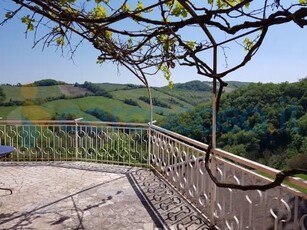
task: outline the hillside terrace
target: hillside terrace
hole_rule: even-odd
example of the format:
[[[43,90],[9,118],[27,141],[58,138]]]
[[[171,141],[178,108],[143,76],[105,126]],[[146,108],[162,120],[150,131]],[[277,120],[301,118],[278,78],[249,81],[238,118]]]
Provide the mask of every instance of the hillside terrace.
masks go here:
[[[217,187],[210,179],[204,165],[205,152],[208,146],[204,144],[153,125],[124,123],[85,122],[77,121],[0,121],[0,144],[13,146],[17,149],[0,164],[0,188],[12,188],[12,194],[8,191],[0,190],[0,229],[209,229],[213,226],[217,229],[307,229],[307,194],[294,189],[293,186],[307,190],[307,182],[290,176],[285,180],[292,186],[282,185],[265,191],[255,190],[242,191],[235,189]],[[263,175],[274,177],[279,171],[234,155],[216,148],[210,162],[211,169],[219,181],[244,185],[269,183],[269,179]]]

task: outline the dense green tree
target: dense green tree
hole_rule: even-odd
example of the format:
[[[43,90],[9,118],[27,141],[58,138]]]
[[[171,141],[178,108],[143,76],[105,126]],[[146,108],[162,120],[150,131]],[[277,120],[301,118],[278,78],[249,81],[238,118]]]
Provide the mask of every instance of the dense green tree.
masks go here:
[[[218,140],[218,147],[222,148],[233,153],[267,164],[274,167],[285,168],[294,164],[297,160],[296,155],[307,154],[307,112],[300,103],[301,99],[305,97],[305,93],[307,90],[306,80],[302,80],[296,83],[266,84],[259,83],[246,86],[227,94],[222,97],[220,114],[218,122],[222,134]],[[164,127],[200,141],[208,140],[211,133],[210,117],[211,111],[209,103],[207,106],[200,106],[188,112],[182,114],[170,116],[165,121]],[[296,90],[296,93],[292,93],[291,90]]]
[[[34,81],[32,85],[37,86],[49,86],[58,85],[62,85],[66,84],[65,82],[61,81],[59,81],[51,79],[45,79],[38,81]]]
[[[102,121],[108,121],[115,122],[120,121],[118,117],[114,115],[109,112],[101,110],[102,109],[94,109],[88,110],[85,112],[97,118]]]
[[[5,93],[4,93],[2,88],[0,86],[0,103],[4,101],[5,99]]]
[[[139,106],[139,104],[137,103],[138,102],[132,99],[125,99],[124,102],[126,104],[134,106]]]
[[[191,82],[183,83],[177,83],[175,86],[176,88],[181,89],[185,89],[198,91],[207,92],[205,91],[211,92],[212,90],[212,86],[210,86],[204,82],[198,81],[189,81]]]
[[[54,120],[73,120],[77,118],[79,117],[76,114],[72,113],[66,113],[58,114],[60,113],[56,113],[52,115],[51,119]]]
[[[167,108],[171,108],[172,107],[168,104],[160,100],[159,99],[154,97],[153,99],[152,97],[152,103],[155,107],[156,106]],[[140,100],[146,103],[150,104],[150,98],[145,96],[140,96],[139,99]]]
[[[96,96],[101,96],[109,98],[113,98],[113,95],[108,92],[104,89],[95,84],[94,84],[90,82],[85,81],[84,84],[79,86],[80,87],[85,88],[90,91]]]
[[[296,168],[303,169],[307,170],[307,153],[305,152],[306,153],[299,154],[292,157],[288,162],[288,166],[291,168]]]
[[[297,123],[298,127],[298,131],[302,134],[300,135],[307,136],[307,114],[306,114],[302,116],[301,116],[298,121]]]

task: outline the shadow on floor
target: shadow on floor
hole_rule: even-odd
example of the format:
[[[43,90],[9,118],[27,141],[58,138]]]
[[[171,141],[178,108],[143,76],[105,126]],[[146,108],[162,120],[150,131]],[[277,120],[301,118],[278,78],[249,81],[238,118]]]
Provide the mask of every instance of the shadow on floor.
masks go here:
[[[184,229],[188,230],[193,229],[209,229],[208,222],[193,209],[180,195],[166,184],[166,182],[152,172],[153,171],[146,170],[138,170],[131,173],[126,174],[131,184],[137,195],[152,218],[157,228],[162,229]]]
[[[30,210],[30,211],[19,212],[17,211],[10,213],[0,214],[0,229],[9,229],[13,230],[18,229],[37,229],[31,227],[32,223],[43,216],[43,215],[50,214],[54,217],[48,224],[53,225],[60,225],[66,220],[72,217],[69,215],[64,215],[61,213],[66,213],[63,206],[63,210],[59,207],[51,207],[57,205],[61,205],[61,201],[70,200],[72,203],[74,208],[73,212],[76,217],[77,221],[75,221],[75,225],[73,229],[86,229],[83,225],[83,218],[84,212],[90,209],[95,208],[109,200],[109,196],[98,204],[93,204],[84,208],[79,208],[76,202],[75,197],[80,194],[91,191],[93,189],[98,188],[107,184],[109,184],[119,180],[125,178],[124,174],[123,176],[119,177],[115,179],[104,182],[87,188],[63,197],[54,201]],[[9,222],[12,223],[10,227],[6,228],[2,228],[1,226]],[[11,196],[7,194],[7,195],[0,196],[4,198],[7,196]]]
[[[116,186],[122,186],[122,182],[127,180],[132,194],[136,193],[135,199],[140,201],[152,220],[151,226],[136,229],[152,230],[155,229],[184,229],[188,230],[205,229],[209,229],[206,220],[201,216],[175,191],[167,185],[165,181],[149,170],[123,166],[117,166],[98,164],[93,164],[82,162],[68,162],[52,163],[36,162],[38,163],[16,164],[1,164],[1,167],[12,166],[35,166],[35,168],[42,166],[58,167],[63,168],[98,172],[113,173],[117,174],[117,178],[108,180],[104,182],[89,186],[84,189],[73,192],[56,199],[44,199],[42,203],[38,203],[36,206],[30,206],[25,208],[21,211],[16,210],[9,212],[0,213],[0,229],[37,229],[38,224],[46,224],[44,225],[38,225],[50,229],[63,229],[62,227],[69,226],[73,229],[86,229],[90,222],[94,222],[98,220],[102,221],[106,213],[110,214],[110,208],[114,199],[106,194]],[[117,198],[118,206],[114,210],[117,208],[124,208],[120,212],[127,212],[127,220],[131,219],[129,215],[134,215],[125,210],[124,204],[130,196],[123,198]],[[105,226],[91,228],[94,229],[115,229]],[[1,199],[12,199],[9,194],[1,196]],[[120,225],[123,226],[116,229],[128,229],[127,225]],[[105,194],[105,197],[98,199],[98,191],[100,196]],[[113,195],[121,197],[122,194],[113,193]],[[72,220],[74,224],[66,224]],[[88,203],[82,203],[85,198]],[[9,205],[12,200],[5,203]],[[77,200],[82,196],[82,200]],[[95,214],[98,216],[90,216]],[[33,190],[34,194],[37,191]],[[99,217],[98,214],[103,214]],[[109,223],[111,221],[105,220]]]

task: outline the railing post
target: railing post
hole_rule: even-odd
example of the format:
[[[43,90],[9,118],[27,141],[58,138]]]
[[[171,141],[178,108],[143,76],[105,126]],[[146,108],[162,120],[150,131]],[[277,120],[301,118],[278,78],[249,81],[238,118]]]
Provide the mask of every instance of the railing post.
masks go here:
[[[4,135],[5,133],[4,138],[6,135],[6,124],[4,127]],[[0,121],[1,120],[4,118],[0,117]],[[0,141],[0,146],[2,143],[1,142],[1,138]]]
[[[148,153],[147,162],[147,166],[150,167],[150,161],[151,147],[151,121],[150,124],[149,124],[147,132],[148,132]]]
[[[84,118],[76,118],[78,119],[74,119],[75,123],[75,160],[77,160],[78,152],[78,121],[84,120],[82,119]]]
[[[148,128],[148,152],[147,163],[148,167],[150,167],[151,153],[151,142],[152,136],[151,138],[152,132],[152,126],[156,121],[157,120],[152,121],[152,120],[147,124],[149,125]]]

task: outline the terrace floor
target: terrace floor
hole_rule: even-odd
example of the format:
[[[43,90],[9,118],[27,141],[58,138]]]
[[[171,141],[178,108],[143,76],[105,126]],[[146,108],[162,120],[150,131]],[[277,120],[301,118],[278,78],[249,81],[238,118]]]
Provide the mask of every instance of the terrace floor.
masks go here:
[[[142,229],[146,230],[157,229],[207,229],[208,227],[205,219],[198,215],[196,211],[162,180],[151,171],[144,169],[130,167],[81,162],[64,162],[46,163],[42,162],[30,163],[20,163],[0,162],[0,187],[11,188],[13,192],[11,196],[9,191],[0,190],[0,229],[130,229]]]

